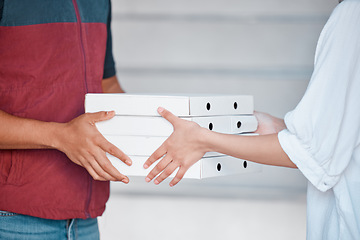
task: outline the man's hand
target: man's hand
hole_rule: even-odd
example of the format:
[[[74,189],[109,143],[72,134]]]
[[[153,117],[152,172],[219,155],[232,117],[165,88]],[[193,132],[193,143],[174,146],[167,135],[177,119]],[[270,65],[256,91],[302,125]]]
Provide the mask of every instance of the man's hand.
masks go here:
[[[96,113],[86,113],[59,127],[56,133],[57,139],[54,145],[54,147],[63,152],[68,156],[70,160],[86,169],[95,180],[106,181],[121,181],[125,183],[129,183],[129,179],[118,171],[110,162],[106,156],[106,152],[118,158],[126,164],[130,166],[132,162],[129,157],[116,147],[105,139],[96,128],[95,123],[101,121],[109,120],[114,116],[114,112],[98,112]]]

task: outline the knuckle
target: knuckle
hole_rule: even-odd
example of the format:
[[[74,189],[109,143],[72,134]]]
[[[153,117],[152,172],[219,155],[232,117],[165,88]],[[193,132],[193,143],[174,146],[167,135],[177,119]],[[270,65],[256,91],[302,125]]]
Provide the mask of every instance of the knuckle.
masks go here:
[[[103,178],[98,175],[94,175],[93,178],[94,180],[99,181],[103,180]]]
[[[158,173],[157,171],[153,169],[148,175],[149,178],[153,179]]]
[[[151,172],[146,176],[150,179],[153,179],[154,178],[154,174]]]
[[[159,182],[162,182],[165,178],[165,176],[164,178],[161,174],[160,176],[155,179]]]
[[[117,151],[117,149],[114,145],[110,145],[107,150],[109,154],[110,153],[112,155],[116,153]],[[120,151],[118,154],[121,155],[122,155]]]
[[[91,113],[85,113],[80,116],[81,117],[86,119],[89,118],[91,115]]]
[[[163,168],[161,164],[160,163],[158,164],[154,167],[154,169],[156,172],[160,172]]]
[[[153,156],[151,159],[153,163],[155,160],[160,158],[161,156],[162,155],[158,152],[155,152],[153,155]]]
[[[168,168],[164,170],[165,177],[166,176],[168,176],[172,174],[173,170],[172,169],[168,169]]]
[[[190,168],[189,167],[189,164],[187,163],[183,163],[181,166],[186,169]]]
[[[174,177],[173,181],[174,183],[178,183],[181,179],[179,176],[175,176],[177,177]]]
[[[189,169],[187,168],[191,167],[191,163],[185,162],[183,161],[182,167],[185,169]]]
[[[92,139],[96,145],[99,145],[104,141],[104,137],[100,134],[93,134],[95,135]]]
[[[146,160],[145,164],[150,165],[155,162],[155,159],[152,157],[151,157],[147,160]]]
[[[180,173],[179,171],[176,177],[179,181],[182,179],[186,171],[181,171]]]
[[[101,165],[104,170],[108,171],[112,170],[113,166],[109,161],[106,161],[101,164]]]

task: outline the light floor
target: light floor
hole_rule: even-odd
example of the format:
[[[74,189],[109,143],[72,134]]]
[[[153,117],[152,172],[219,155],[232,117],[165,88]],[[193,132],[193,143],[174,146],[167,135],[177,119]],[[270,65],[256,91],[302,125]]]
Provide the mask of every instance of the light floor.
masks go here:
[[[102,240],[116,240],[121,239],[132,240],[149,239],[166,240],[170,239],[175,240],[179,239],[194,240],[204,239],[209,240],[243,239],[292,240],[306,240],[306,195],[304,191],[289,191],[285,189],[250,189],[238,187],[229,194],[229,189],[207,189],[205,193],[200,190],[197,192],[193,190],[176,194],[168,194],[161,191],[152,193],[137,191],[128,191],[122,188],[113,190],[104,215],[99,219],[99,223]]]

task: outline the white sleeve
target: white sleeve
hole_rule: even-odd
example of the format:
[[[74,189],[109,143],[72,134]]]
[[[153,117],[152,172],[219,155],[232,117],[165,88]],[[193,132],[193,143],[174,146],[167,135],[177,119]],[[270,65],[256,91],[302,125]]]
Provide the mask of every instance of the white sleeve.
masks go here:
[[[280,132],[278,136],[282,148],[307,179],[320,191],[326,191],[335,185],[348,165],[354,150],[359,143],[360,135],[360,1],[349,0],[342,3],[335,9],[321,34],[317,48],[314,71],[307,90],[297,107],[285,116],[285,122],[287,129]]]

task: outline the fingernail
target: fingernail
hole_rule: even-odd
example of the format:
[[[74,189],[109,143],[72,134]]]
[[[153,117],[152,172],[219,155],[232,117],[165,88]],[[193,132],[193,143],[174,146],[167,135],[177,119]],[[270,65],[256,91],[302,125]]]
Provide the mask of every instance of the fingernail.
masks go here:
[[[171,188],[172,187],[175,185],[171,183],[169,184]]]
[[[124,162],[128,165],[131,165],[132,163],[132,161],[131,160],[127,160]]]
[[[161,114],[164,110],[164,108],[160,107],[158,109],[159,114],[160,112]]]
[[[149,167],[146,163],[145,165],[144,163],[143,168],[147,169]]]
[[[156,180],[153,182],[157,185],[160,183],[158,182],[160,181]]]
[[[150,182],[152,180],[148,177],[146,177],[145,180],[146,182]]]
[[[123,183],[128,183],[129,181],[129,180],[125,178],[125,179],[122,180]]]

